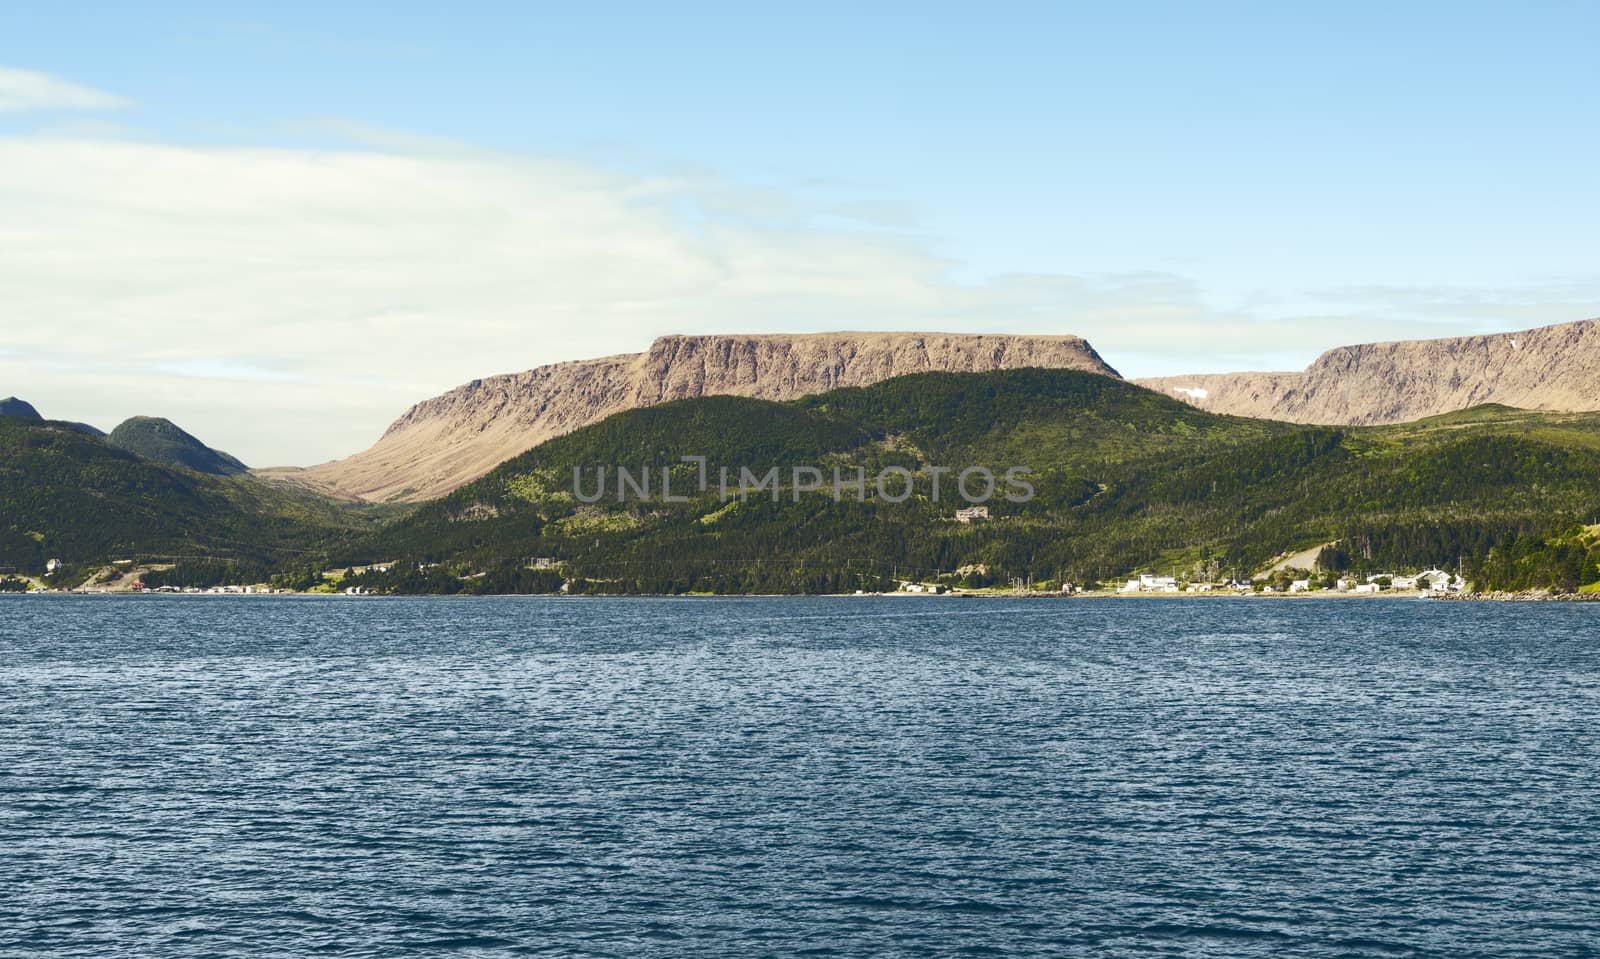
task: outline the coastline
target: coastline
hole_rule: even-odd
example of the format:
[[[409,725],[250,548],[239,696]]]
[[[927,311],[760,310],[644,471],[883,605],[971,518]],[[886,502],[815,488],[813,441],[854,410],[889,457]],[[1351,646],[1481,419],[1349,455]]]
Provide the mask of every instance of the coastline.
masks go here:
[[[609,599],[809,599],[817,598],[934,600],[963,599],[1017,600],[1241,601],[1395,601],[1402,600],[1494,603],[1549,602],[1581,603],[1600,602],[1600,593],[1493,592],[1471,593],[1435,593],[1413,590],[1360,593],[1323,590],[1294,593],[1216,592],[1198,593],[1121,593],[1110,589],[1071,593],[996,591],[955,591],[941,594],[904,592],[788,594],[784,593],[674,594],[667,593],[567,594],[563,593],[445,594],[416,593],[351,595],[342,593],[289,591],[244,593],[200,592],[196,593],[113,590],[36,590],[24,593],[5,593],[0,596],[74,596],[203,599],[247,599],[314,598],[360,600],[409,598],[478,599],[510,598]]]

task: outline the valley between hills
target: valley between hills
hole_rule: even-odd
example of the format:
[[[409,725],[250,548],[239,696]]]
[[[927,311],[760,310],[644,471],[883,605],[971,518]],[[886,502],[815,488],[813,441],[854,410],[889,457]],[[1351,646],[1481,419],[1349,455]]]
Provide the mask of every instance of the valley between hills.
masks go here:
[[[367,453],[310,470],[249,470],[163,419],[136,417],[111,432],[46,419],[21,400],[0,402],[0,588],[195,589],[263,584],[282,590],[393,593],[839,593],[895,591],[909,584],[978,591],[1028,584],[1040,592],[1121,583],[1144,572],[1187,583],[1322,587],[1437,567],[1456,572],[1475,590],[1589,592],[1600,575],[1600,331],[1592,321],[1513,334],[1341,348],[1298,374],[1237,374],[1126,382],[1080,338],[897,334],[664,338],[646,352],[480,380],[413,408]],[[952,479],[969,468],[997,476],[997,492],[981,501],[951,495]],[[604,469],[655,484],[589,500]],[[1007,499],[1005,476],[1019,467],[1032,495]],[[1315,557],[1307,567],[1283,567],[1292,553]],[[718,479],[720,467],[733,471],[732,496]]]

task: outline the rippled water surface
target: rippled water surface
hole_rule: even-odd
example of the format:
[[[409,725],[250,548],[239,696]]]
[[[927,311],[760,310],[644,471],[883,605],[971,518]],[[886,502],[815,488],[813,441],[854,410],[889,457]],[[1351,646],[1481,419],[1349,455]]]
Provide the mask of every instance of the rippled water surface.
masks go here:
[[[1596,955],[1600,941],[1600,605],[1489,605],[1386,601],[989,601],[923,598],[690,600],[0,597],[0,954],[8,956],[286,956],[518,955],[660,957],[1039,955],[1359,956]]]

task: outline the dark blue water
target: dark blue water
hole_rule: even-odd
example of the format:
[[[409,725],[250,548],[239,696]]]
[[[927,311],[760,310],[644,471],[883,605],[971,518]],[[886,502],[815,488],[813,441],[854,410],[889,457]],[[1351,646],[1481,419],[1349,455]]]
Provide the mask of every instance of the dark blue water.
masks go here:
[[[1042,956],[1579,956],[1600,950],[1600,606],[1443,604],[1413,601],[493,600],[0,597],[0,954],[8,956]]]

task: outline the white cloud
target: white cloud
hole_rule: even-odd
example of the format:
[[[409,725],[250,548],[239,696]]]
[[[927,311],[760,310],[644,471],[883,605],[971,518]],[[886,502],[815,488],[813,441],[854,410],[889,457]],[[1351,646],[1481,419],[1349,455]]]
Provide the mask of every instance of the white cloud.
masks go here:
[[[1437,319],[1420,309],[1401,323],[1372,303],[1308,323],[1269,320],[1262,309],[1213,304],[1193,281],[1162,272],[1099,276],[1017,275],[974,285],[951,280],[958,266],[902,232],[837,226],[840,201],[751,187],[700,173],[658,177],[626,176],[566,163],[404,141],[361,149],[323,150],[185,147],[111,139],[38,137],[0,138],[0,394],[16,393],[51,415],[109,427],[128,414],[164,415],[254,465],[316,462],[363,449],[409,404],[473,378],[559,360],[643,349],[657,334],[908,329],[1082,334],[1125,373],[1197,372],[1286,357],[1301,365],[1323,347],[1408,334]]]
[[[38,72],[0,67],[0,114],[42,111],[117,109],[128,105],[128,101],[120,97]]]

